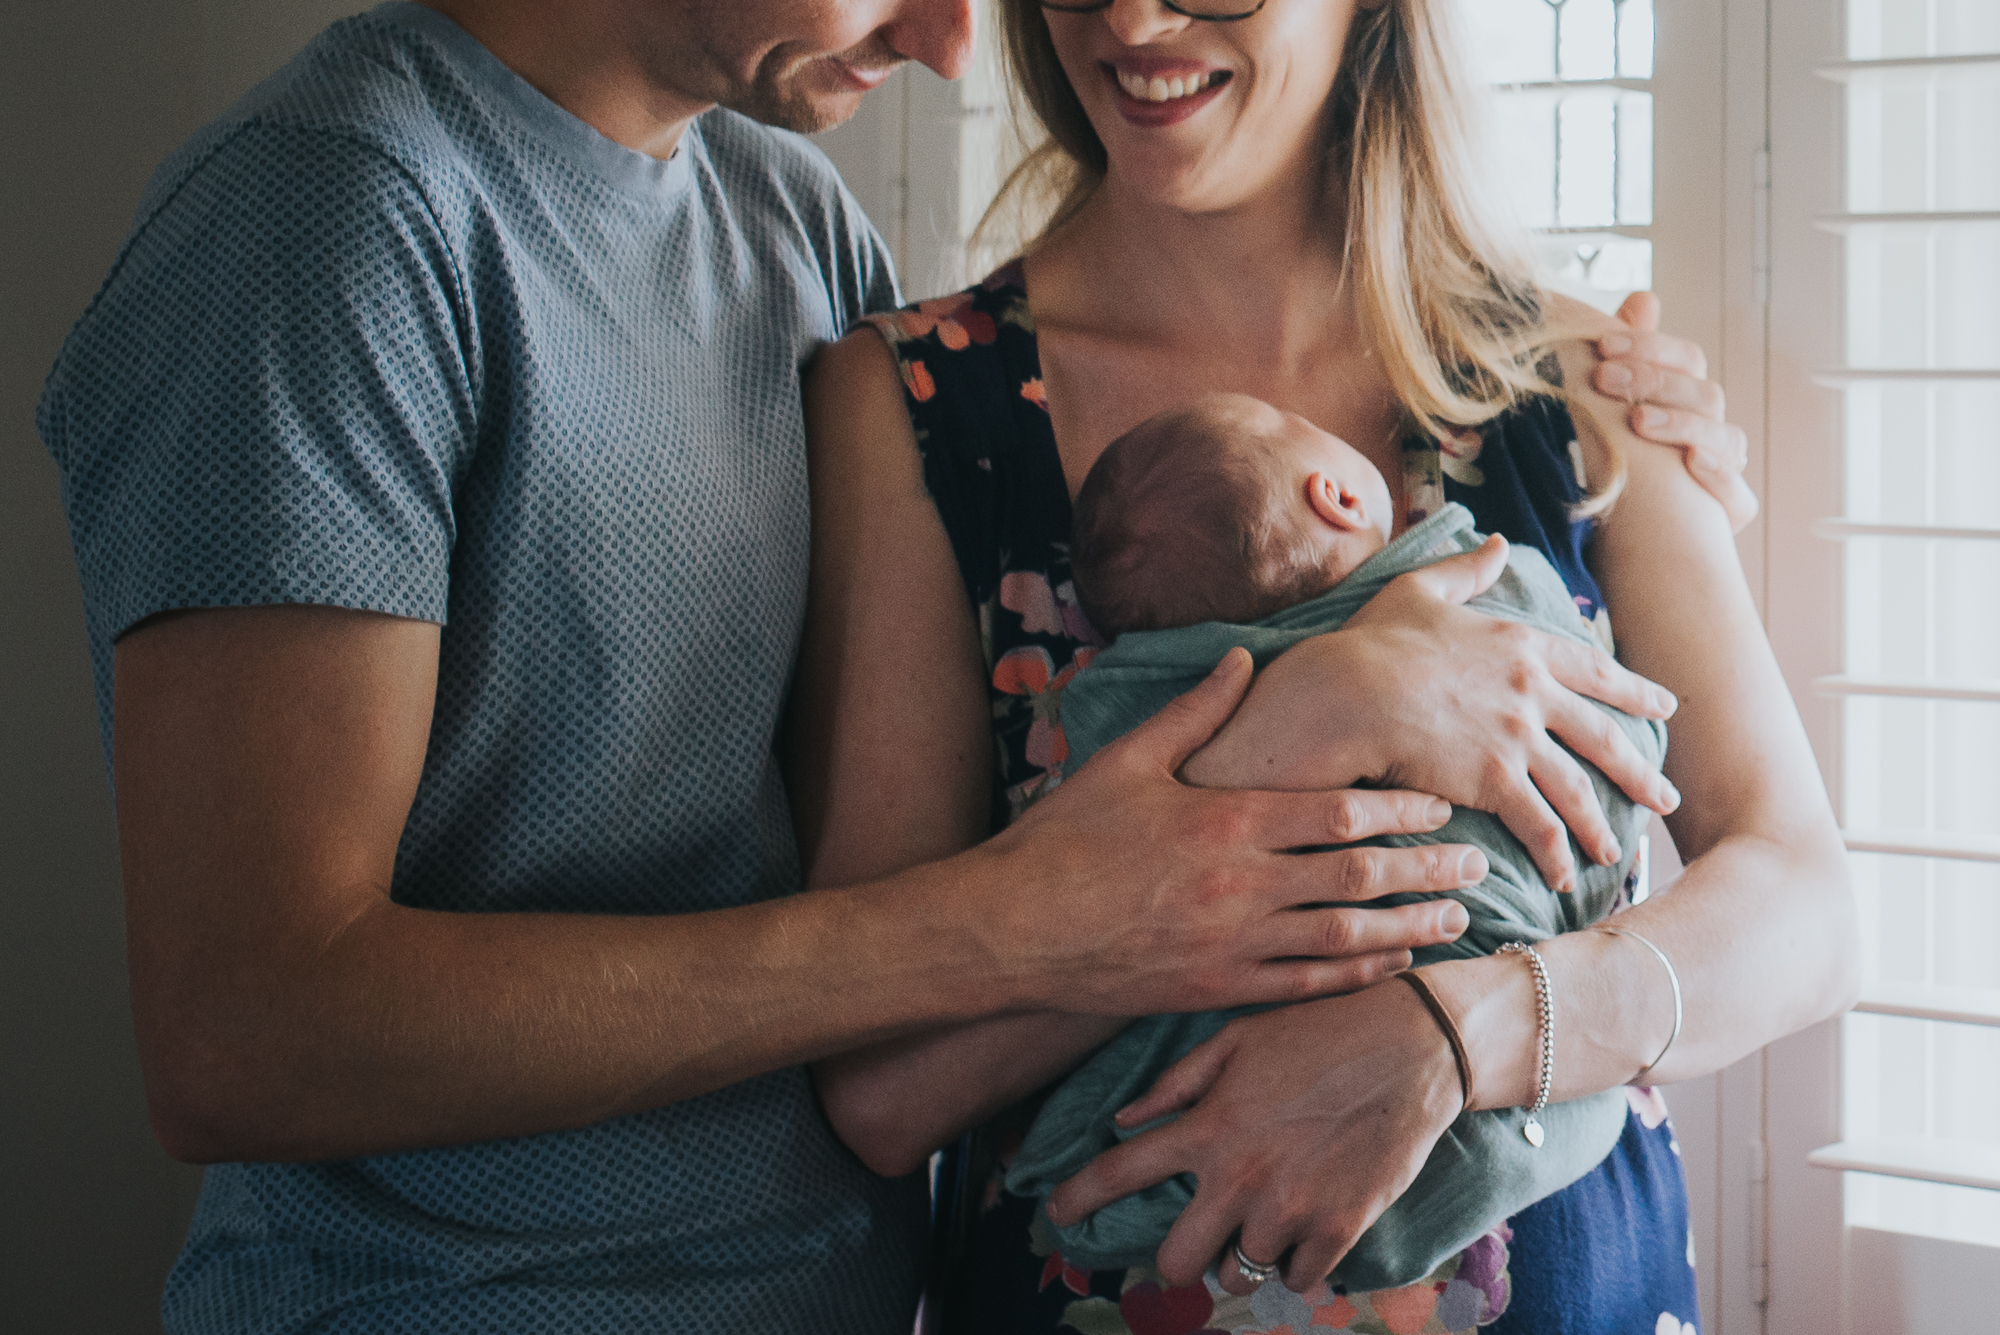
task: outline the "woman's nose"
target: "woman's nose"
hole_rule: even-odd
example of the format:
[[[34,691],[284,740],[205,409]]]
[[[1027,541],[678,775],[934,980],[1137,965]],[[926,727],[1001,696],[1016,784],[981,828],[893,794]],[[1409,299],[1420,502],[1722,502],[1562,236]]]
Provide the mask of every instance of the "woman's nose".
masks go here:
[[[1105,22],[1124,45],[1138,46],[1162,39],[1186,28],[1193,20],[1169,9],[1157,0],[1114,0],[1108,10],[1104,11]]]

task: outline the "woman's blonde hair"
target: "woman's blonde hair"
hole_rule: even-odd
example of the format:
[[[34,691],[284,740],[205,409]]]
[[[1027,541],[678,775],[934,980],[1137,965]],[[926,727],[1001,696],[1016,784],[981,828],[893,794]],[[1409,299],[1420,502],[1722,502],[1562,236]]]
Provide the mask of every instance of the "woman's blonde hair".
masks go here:
[[[1561,393],[1538,369],[1562,332],[1544,320],[1525,236],[1498,202],[1475,127],[1480,102],[1461,55],[1454,0],[1381,0],[1356,9],[1329,102],[1324,188],[1328,199],[1344,210],[1343,282],[1350,283],[1363,335],[1381,358],[1395,392],[1418,429],[1441,439],[1455,427],[1478,426],[1531,397]],[[978,229],[979,242],[1010,231],[1024,252],[1077,215],[1104,179],[1106,153],[1058,59],[1038,0],[998,0],[1005,59],[1017,113],[1029,112],[1047,134],[1011,174]],[[1612,472],[1578,509],[1578,517],[1606,510],[1623,487],[1625,468],[1613,445]]]

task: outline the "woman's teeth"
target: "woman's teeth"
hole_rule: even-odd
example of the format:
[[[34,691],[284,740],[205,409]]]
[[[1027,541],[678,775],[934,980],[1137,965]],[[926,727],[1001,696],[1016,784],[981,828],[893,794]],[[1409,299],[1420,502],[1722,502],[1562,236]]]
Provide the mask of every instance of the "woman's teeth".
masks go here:
[[[1121,70],[1116,72],[1117,79],[1124,92],[1138,100],[1159,103],[1195,94],[1214,82],[1221,71],[1206,71],[1194,75],[1166,78],[1129,74]]]

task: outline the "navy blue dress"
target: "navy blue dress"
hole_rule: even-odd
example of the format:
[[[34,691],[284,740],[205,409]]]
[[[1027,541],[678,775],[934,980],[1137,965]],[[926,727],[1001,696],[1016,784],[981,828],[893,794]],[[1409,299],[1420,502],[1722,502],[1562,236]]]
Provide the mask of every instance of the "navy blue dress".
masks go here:
[[[1269,1283],[1250,1299],[1228,1295],[1212,1283],[1174,1289],[1148,1268],[1086,1272],[1069,1265],[1034,1224],[1032,1202],[1005,1191],[999,1179],[1032,1113],[1033,1101],[996,1119],[949,1152],[939,1179],[939,1273],[932,1288],[945,1331],[1002,1335],[1192,1335],[1220,1331],[1285,1335],[1409,1335],[1489,1329],[1505,1335],[1696,1335],[1697,1307],[1686,1191],[1677,1142],[1658,1094],[1634,1089],[1626,1131],[1604,1163],[1565,1190],[1519,1213],[1417,1285],[1368,1295],[1317,1288],[1301,1296]],[[973,289],[871,319],[895,351],[930,490],[944,523],[982,636],[996,746],[993,826],[997,831],[1058,784],[1065,751],[1060,708],[1062,689],[1101,645],[1078,604],[1069,569],[1070,497],[1046,407],[1032,318],[1018,267],[1009,265]],[[1568,515],[1581,493],[1569,415],[1557,402],[1543,399],[1442,443],[1413,439],[1404,445],[1405,487],[1412,522],[1447,500],[1467,505],[1482,529],[1541,550],[1563,577],[1584,616],[1606,626],[1597,586],[1582,557],[1591,526]]]

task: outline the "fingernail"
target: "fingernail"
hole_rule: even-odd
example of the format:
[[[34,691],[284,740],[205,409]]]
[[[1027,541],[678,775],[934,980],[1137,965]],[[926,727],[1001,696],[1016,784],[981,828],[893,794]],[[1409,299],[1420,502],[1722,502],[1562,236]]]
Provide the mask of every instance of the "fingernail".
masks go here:
[[[1597,859],[1600,865],[1608,866],[1617,863],[1622,855],[1621,847],[1617,840],[1611,839],[1600,847]]]
[[[1425,818],[1433,829],[1441,826],[1449,820],[1452,809],[1449,803],[1441,799],[1435,799],[1426,807]]]
[[[1670,716],[1677,708],[1678,702],[1677,698],[1673,693],[1662,688],[1658,688],[1654,693],[1654,708],[1662,713],[1662,717]]]
[[[1641,427],[1648,429],[1660,429],[1666,426],[1668,419],[1665,411],[1655,407],[1647,406],[1640,409],[1638,413]]]
[[[1666,811],[1677,810],[1682,801],[1682,796],[1677,788],[1669,781],[1662,777],[1661,782],[1664,800],[1663,804]]]
[[[1440,915],[1440,929],[1454,940],[1465,931],[1469,924],[1469,914],[1463,905],[1454,901],[1446,904]]]
[[[1629,335],[1621,333],[1613,333],[1600,337],[1599,348],[1602,355],[1609,357],[1623,356],[1633,349],[1633,341]]]
[[[1598,369],[1598,380],[1601,388],[1607,393],[1615,393],[1627,390],[1632,386],[1634,378],[1629,368],[1619,363],[1606,363]]]
[[[1462,855],[1459,870],[1460,878],[1465,885],[1477,884],[1488,872],[1488,861],[1484,854],[1475,848]]]

